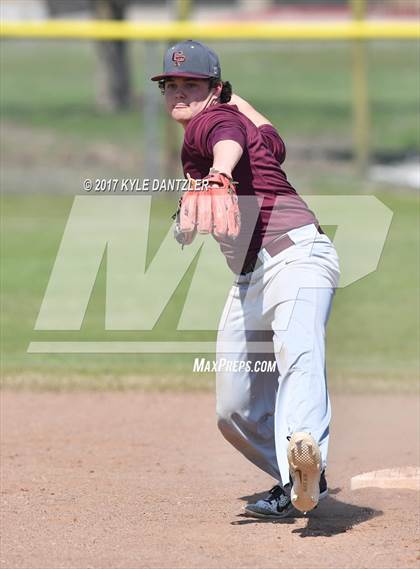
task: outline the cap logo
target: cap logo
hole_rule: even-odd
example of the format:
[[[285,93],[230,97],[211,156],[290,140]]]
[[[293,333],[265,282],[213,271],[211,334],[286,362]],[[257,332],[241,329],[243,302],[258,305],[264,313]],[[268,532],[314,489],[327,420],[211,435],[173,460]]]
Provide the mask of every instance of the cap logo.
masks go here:
[[[186,58],[183,52],[181,51],[176,51],[178,52],[174,52],[172,56],[172,60],[177,67],[179,67],[184,61],[185,63]]]

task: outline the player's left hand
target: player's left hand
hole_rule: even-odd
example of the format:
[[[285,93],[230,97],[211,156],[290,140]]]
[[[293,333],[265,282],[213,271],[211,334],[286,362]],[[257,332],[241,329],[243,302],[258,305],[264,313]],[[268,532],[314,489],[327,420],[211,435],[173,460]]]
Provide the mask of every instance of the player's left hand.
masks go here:
[[[212,172],[204,179],[206,183],[199,186],[190,178],[190,188],[183,196],[180,204],[178,226],[179,232],[185,236],[186,240],[185,244],[192,242],[196,232],[203,234],[211,233],[218,238],[236,238],[240,231],[240,214],[235,185],[232,179],[224,173]]]

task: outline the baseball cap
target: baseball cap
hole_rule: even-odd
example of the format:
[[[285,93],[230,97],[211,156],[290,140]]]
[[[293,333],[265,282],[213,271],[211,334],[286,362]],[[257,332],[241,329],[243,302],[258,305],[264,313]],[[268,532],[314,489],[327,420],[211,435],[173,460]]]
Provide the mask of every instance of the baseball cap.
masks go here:
[[[169,48],[165,54],[163,66],[163,73],[155,76],[150,79],[153,81],[158,81],[170,77],[209,78],[213,77],[220,79],[221,75],[221,71],[219,59],[215,52],[200,42],[191,40],[186,40],[175,45]]]

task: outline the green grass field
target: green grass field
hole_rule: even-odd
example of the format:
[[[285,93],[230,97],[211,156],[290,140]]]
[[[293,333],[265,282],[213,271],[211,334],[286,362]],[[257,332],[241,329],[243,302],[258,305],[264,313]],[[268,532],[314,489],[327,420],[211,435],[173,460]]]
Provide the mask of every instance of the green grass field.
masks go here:
[[[91,44],[70,42],[2,42],[0,53],[1,72],[2,160],[1,276],[2,308],[2,373],[5,386],[61,389],[76,388],[203,388],[212,385],[213,375],[192,374],[193,355],[82,355],[38,355],[26,353],[30,340],[132,340],[145,338],[140,332],[104,332],[105,267],[101,267],[81,332],[34,332],[34,325],[74,196],[81,193],[81,180],[87,175],[141,176],[142,118],[138,110],[116,115],[102,115],[94,110],[94,52]],[[419,351],[418,313],[419,242],[418,197],[395,188],[395,193],[356,178],[350,166],[293,164],[289,175],[301,193],[344,194],[372,193],[395,212],[378,270],[337,293],[328,333],[330,383],[337,388],[411,390],[416,388]],[[226,78],[275,122],[286,139],[351,146],[350,46],[334,44],[328,46],[304,45],[241,45],[213,44],[221,56]],[[371,44],[369,55],[374,147],[376,151],[411,152],[419,149],[417,114],[418,97],[416,73],[419,60],[412,43]],[[175,326],[189,282],[187,274],[152,334],[154,339],[168,339],[168,332]],[[155,250],[169,225],[176,199],[155,199],[152,218],[151,251]],[[144,52],[139,44],[133,47],[136,93],[142,93]],[[214,332],[185,333],[183,339],[214,340]],[[238,57],[245,72],[238,73]]]
[[[315,145],[334,138],[333,146],[339,143],[350,148],[352,133],[351,123],[352,105],[351,65],[352,53],[350,43],[248,43],[210,43],[220,55],[224,78],[232,82],[234,89],[266,113],[287,139],[306,136]],[[125,145],[137,144],[143,127],[143,118],[136,110],[118,115],[104,117],[95,111],[94,97],[95,87],[95,51],[92,42],[53,42],[3,41],[0,50],[2,118],[35,127],[51,128],[63,135],[69,135],[79,140],[106,140]],[[419,108],[418,69],[419,64],[418,45],[415,41],[395,42],[371,42],[367,48],[373,148],[377,151],[409,152],[420,148],[418,132]],[[144,71],[145,51],[142,43],[132,43],[131,50],[134,90],[139,100],[142,96],[147,78]],[[164,47],[161,43],[156,52],[156,66],[160,69]]]

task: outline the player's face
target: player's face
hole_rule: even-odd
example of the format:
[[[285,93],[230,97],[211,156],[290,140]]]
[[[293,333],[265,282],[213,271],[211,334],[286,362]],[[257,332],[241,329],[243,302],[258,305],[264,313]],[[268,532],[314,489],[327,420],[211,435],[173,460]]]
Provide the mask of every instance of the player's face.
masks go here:
[[[213,90],[209,91],[209,81],[204,79],[174,78],[168,79],[165,83],[165,100],[168,111],[173,119],[185,126],[190,120],[205,108],[211,98],[214,98]]]

